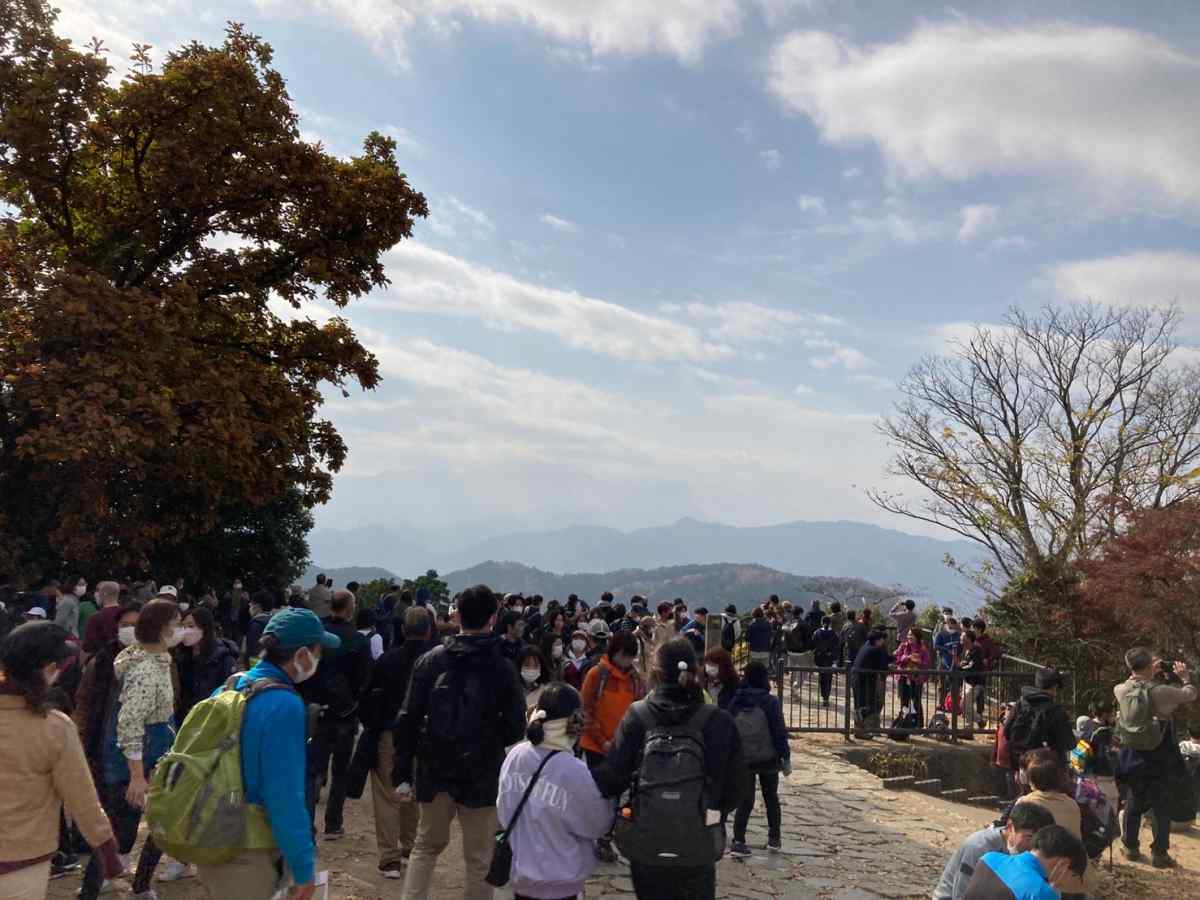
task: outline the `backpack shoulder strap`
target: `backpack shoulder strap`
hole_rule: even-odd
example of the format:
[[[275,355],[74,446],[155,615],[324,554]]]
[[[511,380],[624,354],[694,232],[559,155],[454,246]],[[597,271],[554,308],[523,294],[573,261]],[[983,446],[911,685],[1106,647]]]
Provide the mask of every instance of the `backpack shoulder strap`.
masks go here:
[[[608,667],[599,663],[598,684],[596,696],[597,703],[603,695],[608,682],[611,676],[611,673]]]
[[[550,760],[561,751],[553,750],[542,760],[529,782],[525,791],[508,824],[503,830],[506,838],[515,826],[536,784]]]
[[[274,679],[262,678],[250,682],[242,691],[246,698],[247,702],[260,694],[273,690],[286,690],[294,694],[298,693],[292,685]]]

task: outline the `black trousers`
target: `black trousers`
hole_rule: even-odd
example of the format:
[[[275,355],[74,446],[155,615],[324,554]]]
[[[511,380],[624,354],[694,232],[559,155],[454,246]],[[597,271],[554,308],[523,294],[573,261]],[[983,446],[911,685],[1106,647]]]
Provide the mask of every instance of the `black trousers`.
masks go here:
[[[307,798],[309,815],[315,826],[315,811],[323,783],[328,783],[329,789],[325,812],[325,831],[340,830],[343,825],[343,813],[347,789],[349,769],[353,755],[357,730],[357,719],[353,718],[319,722],[308,748],[308,783]]]
[[[715,866],[693,867],[675,867],[649,866],[631,863],[631,875],[637,900],[715,900],[716,871]]]
[[[778,840],[781,835],[781,807],[778,794],[779,782],[778,770],[755,773],[750,773],[750,781],[735,815],[733,841],[745,843],[747,825],[755,804],[755,786],[760,786],[767,814],[769,839]]]
[[[907,679],[901,679],[899,685],[900,700],[902,707],[912,703],[919,722],[923,728],[925,723],[923,712],[922,696],[923,690],[923,685],[917,684]]]
[[[110,820],[119,852],[124,855],[130,853],[136,841],[143,811],[130,805],[125,798],[128,783],[102,785],[100,800],[104,809]],[[140,853],[132,887],[134,892],[144,892],[149,890],[154,872],[162,854],[152,838],[148,837]],[[97,856],[93,853],[85,871],[79,897],[83,900],[96,900],[103,880]]]
[[[1139,834],[1143,815],[1152,811],[1153,842],[1151,848],[1153,853],[1167,853],[1169,849],[1171,824],[1169,781],[1166,775],[1152,774],[1138,774],[1121,780],[1127,791],[1123,840],[1127,847],[1135,848],[1139,847]]]

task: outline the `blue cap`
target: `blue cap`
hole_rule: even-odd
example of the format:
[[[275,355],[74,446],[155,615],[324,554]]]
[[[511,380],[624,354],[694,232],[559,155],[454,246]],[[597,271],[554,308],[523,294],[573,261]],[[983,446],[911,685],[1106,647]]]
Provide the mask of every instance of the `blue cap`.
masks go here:
[[[291,607],[287,607],[275,612],[265,627],[263,633],[274,635],[283,649],[292,649],[309,646],[320,643],[327,649],[337,649],[342,645],[339,637],[326,631],[320,619],[311,610]]]

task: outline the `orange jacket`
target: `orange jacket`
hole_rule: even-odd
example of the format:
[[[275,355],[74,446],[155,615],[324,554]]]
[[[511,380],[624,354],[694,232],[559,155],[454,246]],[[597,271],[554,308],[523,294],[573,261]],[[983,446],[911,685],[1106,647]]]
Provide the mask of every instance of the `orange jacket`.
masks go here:
[[[584,680],[581,696],[585,722],[580,744],[583,749],[598,753],[606,753],[620,723],[630,705],[643,696],[642,679],[636,669],[622,670],[610,662],[607,655],[589,670]]]

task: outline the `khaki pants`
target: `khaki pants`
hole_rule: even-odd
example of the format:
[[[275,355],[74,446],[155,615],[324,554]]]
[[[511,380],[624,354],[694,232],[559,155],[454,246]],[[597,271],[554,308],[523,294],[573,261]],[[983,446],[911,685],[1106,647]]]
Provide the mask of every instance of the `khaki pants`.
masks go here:
[[[426,900],[430,892],[434,870],[439,856],[449,842],[451,821],[457,816],[462,830],[465,871],[464,900],[492,900],[493,888],[484,880],[491,863],[497,820],[495,807],[472,809],[457,804],[447,793],[438,793],[432,802],[419,804],[419,819],[415,843],[409,862],[402,900]]]
[[[0,876],[0,900],[45,900],[48,888],[50,862],[45,862],[26,867]]]
[[[199,879],[213,900],[270,900],[280,886],[279,862],[282,856],[278,850],[247,850],[228,862],[216,865],[199,865],[198,870]]]
[[[394,745],[391,731],[385,731],[380,736],[378,750],[377,765],[371,776],[371,786],[377,843],[379,854],[379,869],[384,870],[399,870],[411,854],[416,836],[419,810],[415,800],[397,801],[393,796],[392,770],[394,761]]]

